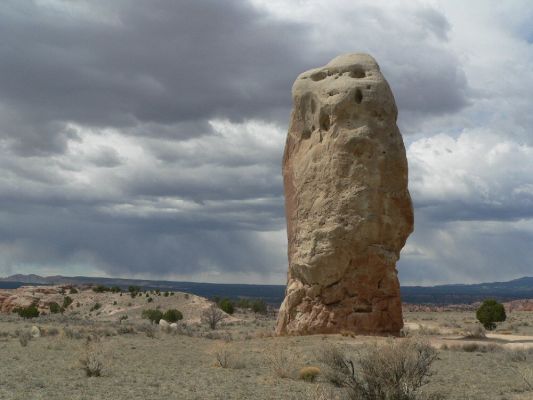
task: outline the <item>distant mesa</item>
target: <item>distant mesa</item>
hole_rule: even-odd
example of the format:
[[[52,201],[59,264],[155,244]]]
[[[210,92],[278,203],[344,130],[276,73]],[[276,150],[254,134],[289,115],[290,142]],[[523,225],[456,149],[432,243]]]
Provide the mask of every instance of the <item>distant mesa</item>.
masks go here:
[[[413,228],[413,208],[407,187],[408,175],[406,155],[402,137],[396,124],[397,110],[393,95],[375,60],[367,54],[346,54],[335,58],[325,66],[299,74],[292,88],[293,107],[283,161],[283,171],[288,239],[289,268],[286,295],[280,309],[276,330],[278,334],[336,333],[345,330],[363,334],[398,334],[403,326],[401,299],[396,267],[400,252]]]

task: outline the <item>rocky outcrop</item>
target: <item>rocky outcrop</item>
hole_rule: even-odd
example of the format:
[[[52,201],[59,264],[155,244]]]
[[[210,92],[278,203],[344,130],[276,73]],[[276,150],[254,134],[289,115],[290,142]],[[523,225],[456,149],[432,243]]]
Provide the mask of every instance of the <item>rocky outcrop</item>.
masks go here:
[[[280,310],[276,330],[278,334],[332,333],[347,330],[357,333],[382,334],[398,334],[403,325],[399,284],[395,265],[407,238],[413,229],[413,210],[407,186],[408,174],[404,144],[396,124],[397,110],[393,95],[376,62],[371,56],[363,54],[349,54],[337,57],[325,66],[302,73],[293,84],[293,109],[284,153],[283,170],[288,238],[289,269],[286,296]]]

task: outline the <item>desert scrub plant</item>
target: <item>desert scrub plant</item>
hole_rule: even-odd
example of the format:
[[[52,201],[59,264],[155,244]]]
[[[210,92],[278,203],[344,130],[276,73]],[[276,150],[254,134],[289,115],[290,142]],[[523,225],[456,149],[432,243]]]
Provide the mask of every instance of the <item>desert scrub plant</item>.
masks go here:
[[[286,349],[280,347],[269,350],[267,356],[267,360],[273,375],[279,378],[294,378],[296,369],[296,356],[290,349]]]
[[[302,380],[309,382],[314,382],[317,377],[320,373],[320,368],[319,368],[315,366],[308,366],[300,369],[299,374],[299,378]]]
[[[226,318],[226,314],[221,310],[214,304],[213,304],[202,313],[201,318],[202,322],[208,325],[210,329],[215,330],[221,321]]]
[[[103,306],[101,304],[97,302],[98,303],[96,303],[91,307],[90,312],[98,310]]]
[[[135,329],[132,326],[122,325],[117,328],[117,334],[121,335],[126,334],[134,334],[136,333]]]
[[[267,313],[267,305],[265,301],[261,299],[256,299],[258,300],[254,300],[251,305],[251,308],[254,313],[265,314]]]
[[[230,314],[230,315],[234,313],[234,306],[233,302],[229,299],[227,298],[221,299],[223,300],[218,301],[218,305],[225,313]]]
[[[465,338],[474,339],[485,339],[486,337],[485,329],[480,325],[477,324],[472,327],[468,328],[465,333]]]
[[[56,314],[60,312],[61,308],[57,302],[53,302],[49,303],[49,309],[52,314]]]
[[[98,352],[93,349],[89,342],[85,345],[85,350],[80,362],[88,378],[89,377],[99,377],[102,375],[103,367],[102,355]]]
[[[183,315],[179,310],[175,309],[169,309],[163,314],[162,319],[170,323],[173,323],[183,319]]]
[[[506,315],[504,306],[500,303],[493,299],[486,299],[476,312],[476,317],[484,327],[488,330],[492,330],[496,328],[496,323],[501,322],[506,320]]]
[[[55,336],[59,335],[59,331],[57,328],[53,327],[49,328],[48,328],[44,330],[43,331],[43,336]]]
[[[101,293],[110,292],[108,291],[112,290],[104,285],[98,285],[96,286],[95,286],[91,289],[96,293]]]
[[[138,286],[130,286],[128,287],[128,291],[130,294],[131,298],[135,298],[136,296],[140,294],[141,290],[142,289]]]
[[[423,325],[419,325],[419,329],[416,331],[419,335],[426,336],[433,336],[440,335],[441,333],[441,331],[436,327],[431,327]]]
[[[63,328],[63,336],[67,338],[68,339],[79,339],[83,338],[83,333],[79,331],[77,331],[71,328],[67,327]]]
[[[527,359],[528,353],[526,349],[522,348],[523,349],[512,349],[507,351],[506,354],[508,360],[512,362],[523,362],[527,361]]]
[[[145,333],[147,337],[151,338],[155,338],[156,336],[156,329],[153,325],[149,324],[143,324],[138,326],[137,327],[137,331]]]
[[[160,310],[154,309],[146,309],[148,310],[143,310],[141,316],[144,319],[148,319],[151,323],[152,324],[157,324],[163,318],[163,314]]]
[[[223,368],[238,369],[244,369],[246,364],[237,356],[241,353],[232,351],[227,344],[225,344],[220,346],[215,350],[216,366]]]
[[[345,388],[348,399],[373,400],[413,400],[422,398],[418,390],[426,383],[430,373],[430,367],[437,357],[437,351],[424,340],[408,338],[404,339],[388,340],[384,345],[373,344],[364,349],[355,363],[350,359],[338,348],[333,346],[323,350],[322,360],[329,369],[329,379],[337,385]]]
[[[32,336],[30,332],[26,331],[20,331],[19,333],[18,331],[18,336],[19,342],[22,347],[26,347],[31,339],[32,339]]]
[[[473,342],[471,343],[467,343],[456,345],[449,346],[449,350],[456,351],[470,352],[487,353],[492,353],[499,352],[503,351],[503,347],[497,344],[492,343],[486,344],[481,344]]]
[[[63,300],[63,308],[66,309],[73,303],[73,299],[69,296],[65,296]]]
[[[32,305],[25,307],[14,308],[13,312],[18,314],[21,317],[26,319],[35,318],[39,316],[40,314],[35,304],[32,304]]]

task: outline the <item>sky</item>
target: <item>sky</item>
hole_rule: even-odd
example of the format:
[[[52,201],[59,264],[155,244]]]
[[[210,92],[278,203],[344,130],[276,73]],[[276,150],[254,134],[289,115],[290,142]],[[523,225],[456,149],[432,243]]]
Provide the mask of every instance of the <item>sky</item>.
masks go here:
[[[530,1],[499,1],[181,0],[170,1],[102,0],[6,0],[0,8],[0,276],[21,273],[125,277],[235,283],[285,284],[287,267],[281,160],[291,108],[291,86],[299,72],[323,65],[340,53],[367,52],[376,58],[395,95],[409,166],[409,186],[415,209],[415,229],[402,252],[398,267],[401,285],[420,285],[498,281],[533,275],[533,29],[533,6]]]

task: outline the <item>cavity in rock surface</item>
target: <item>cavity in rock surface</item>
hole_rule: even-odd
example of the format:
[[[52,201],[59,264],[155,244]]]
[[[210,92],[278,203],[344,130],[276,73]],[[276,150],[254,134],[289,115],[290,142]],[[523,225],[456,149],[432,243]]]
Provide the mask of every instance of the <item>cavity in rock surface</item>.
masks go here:
[[[283,161],[283,170],[287,224],[289,269],[286,295],[280,309],[276,330],[278,334],[336,333],[345,330],[365,334],[398,334],[403,325],[399,283],[396,267],[400,252],[413,228],[413,210],[408,188],[408,170],[404,144],[396,123],[397,111],[393,95],[375,60],[367,54],[346,54],[335,58],[325,66],[305,72],[298,76],[292,88],[293,107]]]

